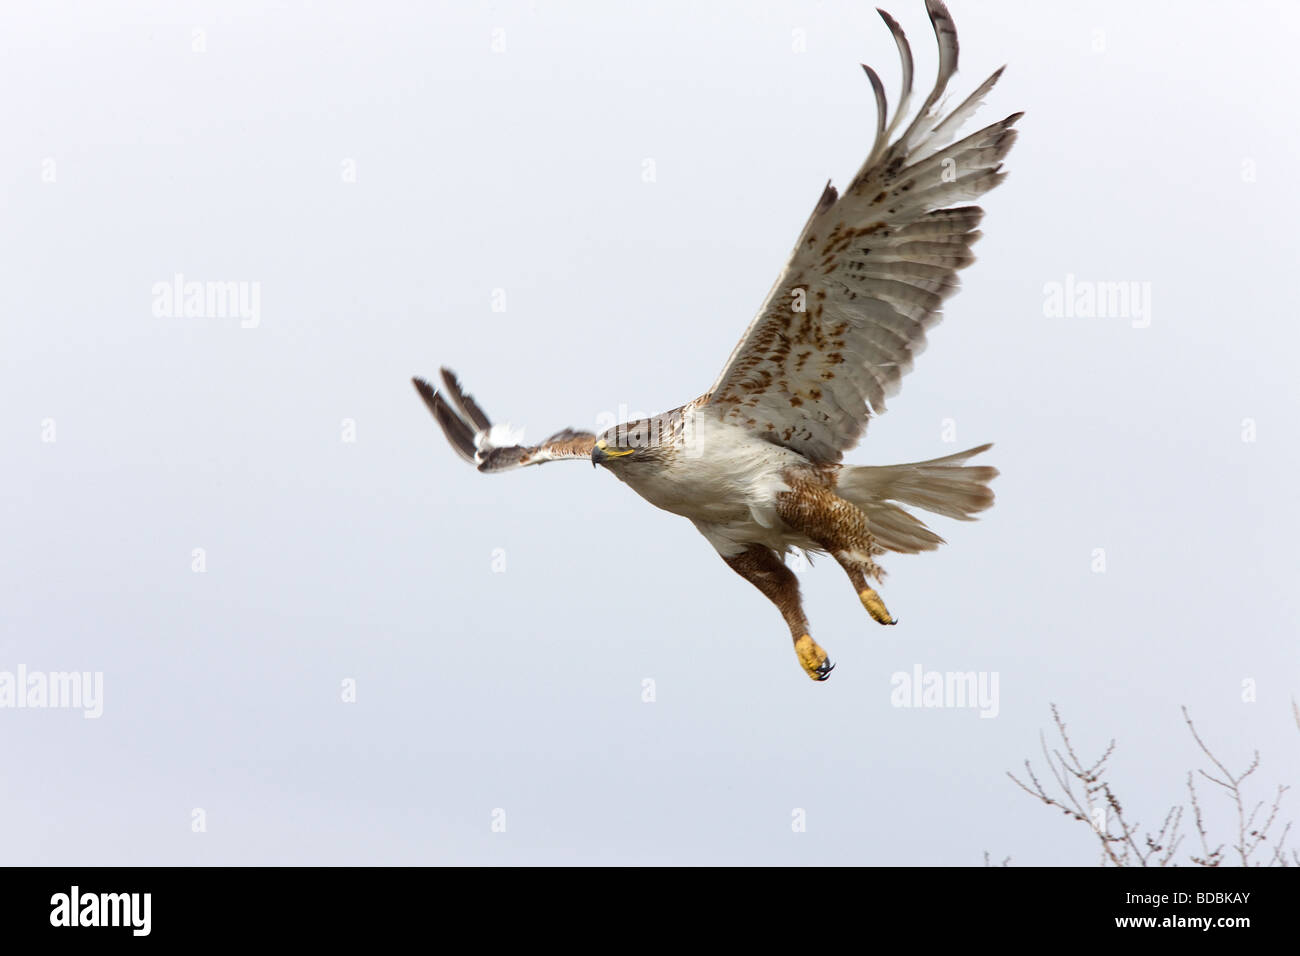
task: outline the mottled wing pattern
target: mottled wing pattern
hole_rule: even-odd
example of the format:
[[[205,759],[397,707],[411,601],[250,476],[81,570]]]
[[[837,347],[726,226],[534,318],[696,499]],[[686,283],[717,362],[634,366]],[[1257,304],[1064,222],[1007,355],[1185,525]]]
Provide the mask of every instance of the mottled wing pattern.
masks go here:
[[[877,136],[872,151],[842,196],[829,183],[801,234],[787,266],[707,396],[705,403],[726,421],[741,425],[819,462],[835,462],[861,438],[871,414],[880,414],[925,343],[926,331],[939,320],[941,302],[957,288],[956,271],[970,264],[982,209],[968,204],[1004,179],[1001,162],[1013,144],[1018,113],[953,143],[953,135],[976,110],[1003,71],[998,70],[954,111],[941,117],[936,105],[957,65],[958,46],[952,19],[941,1],[928,0],[927,7],[940,49],[938,80],[913,122],[891,142],[911,95],[912,55],[900,26],[880,10],[895,39],[904,65],[899,111],[887,127],[884,89],[873,69],[864,66],[878,102]]]
[[[445,393],[436,390],[424,379],[414,378],[413,384],[451,444],[460,456],[483,472],[496,472],[558,460],[590,458],[595,440],[595,434],[568,429],[558,432],[537,445],[518,445],[503,426],[494,426],[473,398],[464,392],[454,373],[444,367],[441,372]]]

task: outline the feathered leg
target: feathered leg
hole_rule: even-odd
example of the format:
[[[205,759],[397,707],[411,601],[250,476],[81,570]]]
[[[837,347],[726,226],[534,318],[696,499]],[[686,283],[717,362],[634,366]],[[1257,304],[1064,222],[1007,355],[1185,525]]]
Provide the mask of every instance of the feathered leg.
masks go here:
[[[868,519],[861,509],[837,495],[815,475],[804,476],[788,474],[785,479],[792,490],[777,494],[777,513],[790,528],[812,540],[834,557],[848,575],[863,606],[878,623],[889,625],[896,623],[877,592],[869,585],[868,578],[879,579],[883,572],[874,562],[874,556],[883,553],[870,533]]]
[[[723,558],[729,566],[756,587],[777,606],[789,627],[799,663],[810,678],[817,681],[826,680],[834,666],[823,649],[811,638],[807,619],[802,609],[797,578],[773,549],[757,544],[737,555]]]

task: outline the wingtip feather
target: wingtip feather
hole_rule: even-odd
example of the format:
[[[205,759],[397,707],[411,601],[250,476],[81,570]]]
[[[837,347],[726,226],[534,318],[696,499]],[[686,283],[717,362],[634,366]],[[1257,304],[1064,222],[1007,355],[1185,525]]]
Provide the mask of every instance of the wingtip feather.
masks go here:
[[[492,426],[490,419],[473,398],[464,391],[456,374],[446,366],[440,369],[442,379],[448,394],[461,415],[473,425],[475,431],[481,432],[488,431]]]
[[[456,412],[437,390],[422,378],[412,377],[412,383],[455,451],[468,462],[474,463],[475,459],[474,430]]]
[[[888,105],[882,81],[874,69],[866,64],[861,64],[871,84],[876,103],[877,113],[877,124],[875,137],[872,148],[873,154],[882,150],[885,146]]]

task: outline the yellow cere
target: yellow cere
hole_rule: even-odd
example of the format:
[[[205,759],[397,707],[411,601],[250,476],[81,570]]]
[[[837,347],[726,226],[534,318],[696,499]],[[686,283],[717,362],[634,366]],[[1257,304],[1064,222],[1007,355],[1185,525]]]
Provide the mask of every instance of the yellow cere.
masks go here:
[[[619,457],[631,454],[634,449],[618,450],[611,450],[604,438],[597,441],[596,446],[601,452],[611,457]]]

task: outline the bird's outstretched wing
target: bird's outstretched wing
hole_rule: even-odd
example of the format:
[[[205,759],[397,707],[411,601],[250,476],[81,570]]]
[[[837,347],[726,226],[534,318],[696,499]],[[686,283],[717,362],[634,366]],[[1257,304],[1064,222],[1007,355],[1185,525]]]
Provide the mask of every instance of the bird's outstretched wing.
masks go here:
[[[502,426],[495,426],[472,397],[463,391],[454,373],[445,368],[440,371],[445,393],[437,391],[426,380],[413,378],[413,384],[455,450],[466,460],[483,472],[496,472],[558,460],[590,458],[595,441],[595,434],[566,429],[551,436],[539,444],[530,446],[518,445]]]
[[[939,320],[941,302],[957,288],[956,271],[970,264],[982,209],[968,204],[1002,181],[1001,162],[1015,141],[1018,112],[953,144],[954,134],[975,111],[1000,76],[1000,68],[946,117],[936,106],[957,66],[958,48],[954,24],[942,1],[926,0],[939,48],[938,79],[914,120],[894,139],[895,132],[908,111],[913,69],[911,51],[901,28],[886,12],[879,11],[895,39],[902,61],[902,92],[895,117],[886,125],[887,104],[880,78],[864,65],[875,95],[878,118],[873,150],[842,196],[828,184],[798,240],[788,264],[704,401],[724,421],[746,427],[817,462],[835,462],[861,438],[871,414],[880,414],[925,343],[926,330]]]

